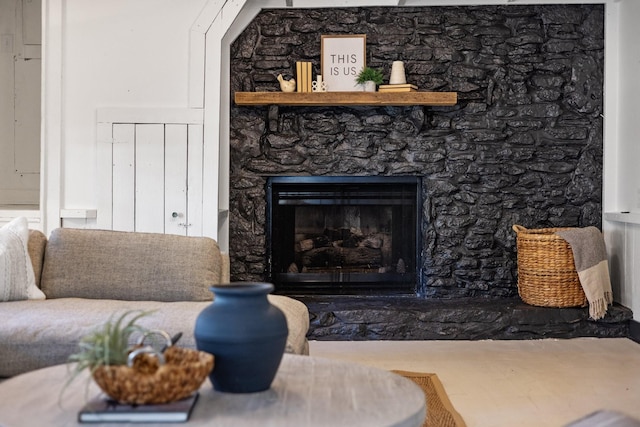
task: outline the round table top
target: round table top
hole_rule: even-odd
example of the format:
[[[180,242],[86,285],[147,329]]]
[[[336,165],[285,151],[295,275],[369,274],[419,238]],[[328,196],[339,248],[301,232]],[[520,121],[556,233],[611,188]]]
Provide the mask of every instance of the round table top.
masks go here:
[[[257,393],[239,394],[215,392],[207,378],[201,388],[199,399],[188,422],[189,426],[240,426],[244,427],[327,426],[374,426],[417,427],[422,425],[426,410],[424,392],[411,381],[399,375],[379,369],[353,363],[320,358],[285,354],[276,377],[269,390]],[[58,365],[17,376],[0,383],[0,425],[4,427],[16,427],[36,425],[66,426],[78,425],[77,416],[84,403],[101,393],[93,381],[87,381],[87,373],[77,378],[63,391],[63,387],[69,376],[67,365]],[[163,423],[157,425],[166,426],[171,424]],[[129,424],[117,423],[121,427]]]

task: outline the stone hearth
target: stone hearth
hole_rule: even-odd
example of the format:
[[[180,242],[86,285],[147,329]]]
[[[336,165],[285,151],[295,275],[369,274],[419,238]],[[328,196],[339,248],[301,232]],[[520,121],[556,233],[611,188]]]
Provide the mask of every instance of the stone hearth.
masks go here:
[[[408,297],[333,297],[305,296],[296,298],[305,303],[310,310],[311,324],[308,338],[312,340],[459,340],[569,338],[582,337],[628,337],[632,312],[628,308],[615,304],[609,308],[606,317],[598,321],[589,320],[587,308],[549,308],[532,306],[524,303],[518,298],[511,298],[486,300],[469,298],[426,300]]]

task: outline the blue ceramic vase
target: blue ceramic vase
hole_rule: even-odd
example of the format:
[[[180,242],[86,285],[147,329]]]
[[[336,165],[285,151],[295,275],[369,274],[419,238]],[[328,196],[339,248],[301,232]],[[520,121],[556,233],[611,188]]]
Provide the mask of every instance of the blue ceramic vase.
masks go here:
[[[215,355],[214,368],[209,376],[215,390],[223,392],[240,393],[249,393],[263,391],[269,389],[279,367],[285,348],[288,332],[286,319],[282,311],[268,301],[267,295],[273,291],[274,286],[269,283],[236,282],[231,284],[211,287],[215,300],[197,316],[194,334],[198,349]]]

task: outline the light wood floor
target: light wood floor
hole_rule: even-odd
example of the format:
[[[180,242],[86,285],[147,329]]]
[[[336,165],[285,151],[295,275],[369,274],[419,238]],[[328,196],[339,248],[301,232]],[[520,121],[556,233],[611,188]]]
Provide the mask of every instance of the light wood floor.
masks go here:
[[[452,402],[469,427],[532,427],[561,426],[600,409],[616,410],[640,420],[640,345],[628,339],[616,338],[606,339],[581,338],[569,340],[499,341],[362,341],[341,342],[311,341],[310,355],[356,362],[388,370],[395,369],[436,373],[443,383]]]

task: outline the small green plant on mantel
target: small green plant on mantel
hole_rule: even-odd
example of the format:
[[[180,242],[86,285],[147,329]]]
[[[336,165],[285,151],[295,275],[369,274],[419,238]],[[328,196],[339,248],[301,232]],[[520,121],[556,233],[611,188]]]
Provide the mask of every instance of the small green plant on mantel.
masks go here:
[[[139,319],[151,313],[151,311],[131,310],[125,312],[116,319],[112,315],[109,320],[89,334],[83,337],[79,343],[79,351],[71,355],[68,359],[70,363],[75,363],[71,371],[71,375],[65,386],[69,384],[84,370],[89,369],[91,376],[100,366],[109,365],[126,365],[130,347],[130,338],[133,333],[145,334],[148,330],[136,324]]]
[[[377,85],[383,84],[383,75],[380,70],[369,67],[364,67],[357,76],[356,81],[359,84],[363,84],[367,81],[373,81]]]

